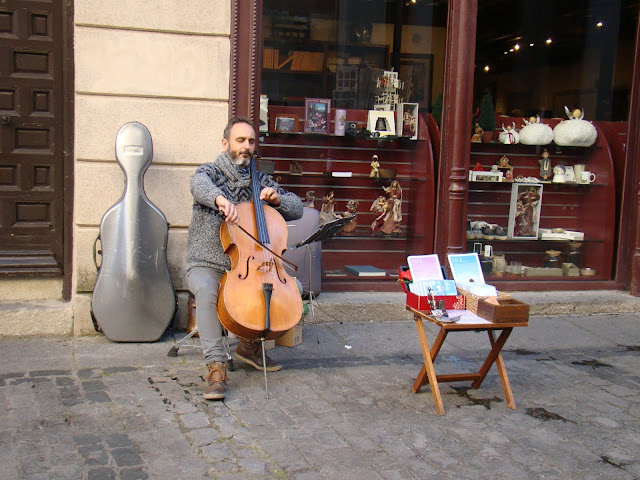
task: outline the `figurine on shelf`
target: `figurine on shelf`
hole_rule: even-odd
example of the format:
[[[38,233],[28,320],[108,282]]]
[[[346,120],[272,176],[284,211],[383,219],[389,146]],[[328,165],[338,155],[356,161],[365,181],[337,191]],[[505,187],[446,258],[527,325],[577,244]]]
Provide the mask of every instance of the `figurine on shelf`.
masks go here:
[[[553,173],[554,175],[552,181],[554,183],[566,183],[565,169],[564,165],[560,164],[557,164],[553,169]]]
[[[546,145],[552,142],[554,136],[553,131],[549,125],[542,123],[540,118],[538,115],[535,117],[531,116],[528,120],[523,118],[525,124],[521,129],[519,133],[520,135],[520,143],[527,145]]]
[[[497,166],[499,171],[503,172],[503,177],[505,181],[513,181],[513,167],[510,162],[507,156],[503,155],[499,160]]]
[[[515,127],[515,122],[512,124],[505,127],[503,123],[502,130],[499,134],[498,140],[503,144],[515,144],[519,143],[519,135]]]
[[[334,210],[336,201],[334,197],[334,193],[332,190],[329,194],[323,197],[320,215],[320,224],[323,225],[335,219],[340,217],[340,215],[335,214]]]
[[[482,143],[483,139],[484,132],[482,128],[480,127],[478,123],[476,123],[474,129],[474,134],[472,135],[471,142],[474,143]]]
[[[542,157],[539,161],[540,167],[540,177],[545,181],[550,179],[552,174],[551,162],[550,160],[548,151],[545,149],[542,154]]]
[[[350,234],[356,229],[357,225],[357,208],[360,201],[351,199],[347,203],[345,212],[342,215],[343,218],[350,217],[354,217],[342,228],[342,232],[346,234]]]
[[[402,136],[408,136],[413,137],[416,132],[416,119],[407,109],[404,114],[402,125]]]
[[[389,187],[382,187],[387,196],[379,196],[370,207],[370,211],[374,212],[376,216],[370,228],[373,233],[380,232],[388,235],[400,233],[399,226],[402,221],[402,214],[401,210],[402,204],[402,190],[397,180],[394,180]]]
[[[512,182],[514,181],[513,174],[513,170],[512,168],[507,170],[504,173],[504,181],[507,182]]]
[[[303,206],[309,207],[311,208],[315,208],[315,191],[307,191],[305,195],[305,199],[303,201]]]
[[[380,232],[382,226],[384,222],[384,217],[386,213],[386,200],[384,196],[379,196],[372,204],[369,211],[373,212],[376,216],[370,227],[372,233]]]
[[[477,162],[473,169],[473,171],[484,171],[482,164],[479,162]]]
[[[371,171],[369,175],[370,178],[379,178],[380,174],[379,169],[380,166],[377,155],[373,155],[371,163]]]
[[[569,119],[561,122],[553,129],[554,141],[557,145],[564,146],[571,146],[588,147],[594,144],[597,137],[597,133],[596,129],[592,123],[583,119],[584,115],[583,111],[579,109],[575,109],[571,112],[565,105],[565,111]]]

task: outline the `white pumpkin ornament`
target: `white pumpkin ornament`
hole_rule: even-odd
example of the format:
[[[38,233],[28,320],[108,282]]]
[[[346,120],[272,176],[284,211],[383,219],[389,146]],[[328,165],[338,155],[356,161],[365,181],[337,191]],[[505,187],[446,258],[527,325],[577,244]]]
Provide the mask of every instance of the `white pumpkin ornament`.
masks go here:
[[[589,147],[595,143],[597,136],[597,131],[594,125],[590,121],[583,120],[584,113],[581,109],[576,109],[571,112],[565,105],[565,111],[569,119],[561,122],[553,129],[554,137],[554,142],[560,146],[568,146]]]
[[[525,124],[520,131],[520,143],[527,145],[546,145],[551,143],[554,139],[554,133],[550,126],[542,123],[540,117],[536,116],[537,117],[530,117],[529,120],[523,119]]]

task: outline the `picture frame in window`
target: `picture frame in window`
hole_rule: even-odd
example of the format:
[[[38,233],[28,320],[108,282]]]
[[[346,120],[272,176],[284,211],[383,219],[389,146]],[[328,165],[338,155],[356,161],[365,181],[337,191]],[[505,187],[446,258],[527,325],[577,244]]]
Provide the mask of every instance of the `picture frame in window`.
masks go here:
[[[420,111],[431,111],[431,93],[433,81],[433,55],[429,54],[410,54],[402,53],[400,56],[400,62],[398,70],[399,79],[404,82],[405,87],[402,94],[406,102],[411,103],[418,103]]]
[[[330,117],[331,99],[312,98],[305,98],[305,127],[304,131],[308,133],[330,134]]]
[[[419,103],[399,103],[397,107],[397,121],[396,128],[398,137],[399,136],[407,137],[412,140],[417,140],[418,136],[418,127],[419,119],[418,115],[419,107]]]
[[[277,132],[281,132],[290,133],[299,131],[299,116],[294,114],[279,113],[274,115],[273,125],[271,127],[271,131]]]
[[[512,187],[508,225],[508,238],[516,240],[519,239],[537,239],[539,231],[542,200],[543,185],[538,183],[514,183]]]
[[[383,137],[396,135],[394,111],[385,111],[369,110],[367,128],[373,135],[376,131],[378,136]]]

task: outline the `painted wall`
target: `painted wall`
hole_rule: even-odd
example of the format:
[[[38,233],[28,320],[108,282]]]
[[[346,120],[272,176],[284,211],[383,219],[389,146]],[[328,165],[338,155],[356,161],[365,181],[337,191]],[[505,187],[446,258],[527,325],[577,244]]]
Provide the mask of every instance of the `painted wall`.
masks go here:
[[[230,36],[230,2],[219,0],[157,0],[150,2],[76,0],[74,25],[75,47],[75,199],[74,203],[73,280],[74,330],[77,335],[93,332],[89,310],[92,291],[97,275],[92,252],[102,216],[121,197],[124,187],[124,176],[115,159],[114,144],[118,129],[127,122],[138,121],[148,127],[153,139],[154,159],[145,176],[145,190],[149,198],[165,215],[169,221],[168,257],[171,276],[176,290],[186,289],[184,263],[187,231],[191,214],[191,197],[188,181],[198,165],[214,158],[221,149],[220,140],[228,117]],[[186,312],[186,294],[180,293],[181,312]]]

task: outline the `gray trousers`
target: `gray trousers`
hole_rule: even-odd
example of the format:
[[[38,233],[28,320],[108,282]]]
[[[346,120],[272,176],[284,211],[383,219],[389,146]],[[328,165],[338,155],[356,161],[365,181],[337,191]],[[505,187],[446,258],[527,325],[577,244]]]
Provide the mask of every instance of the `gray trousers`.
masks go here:
[[[194,267],[187,272],[187,284],[190,291],[195,297],[196,309],[196,322],[205,360],[207,365],[214,361],[219,362],[227,362],[227,357],[222,340],[222,327],[217,314],[217,304],[219,284],[223,274],[211,268],[205,267]]]

